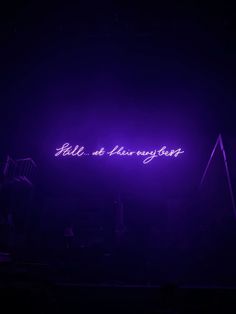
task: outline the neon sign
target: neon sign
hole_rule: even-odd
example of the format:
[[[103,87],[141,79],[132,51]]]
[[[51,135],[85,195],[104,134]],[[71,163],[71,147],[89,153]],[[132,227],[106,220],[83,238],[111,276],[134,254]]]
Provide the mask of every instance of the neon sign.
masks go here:
[[[98,150],[87,152],[84,146],[77,145],[73,146],[68,143],[64,143],[61,147],[57,148],[56,149],[55,157],[59,157],[59,156],[63,157],[70,156],[75,157],[92,156],[96,157],[105,156],[111,157],[113,156],[130,157],[139,156],[144,157],[143,164],[147,164],[157,157],[174,157],[174,159],[185,152],[180,148],[174,149],[169,149],[165,146],[163,146],[159,149],[155,149],[147,151],[148,150],[133,150],[125,149],[125,147],[117,145],[112,148],[107,150],[105,147],[102,147]]]

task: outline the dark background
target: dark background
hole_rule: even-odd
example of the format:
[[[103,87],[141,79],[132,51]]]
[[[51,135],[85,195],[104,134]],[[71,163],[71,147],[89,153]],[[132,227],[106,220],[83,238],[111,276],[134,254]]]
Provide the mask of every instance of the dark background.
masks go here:
[[[165,2],[161,4],[101,1],[89,1],[73,4],[29,2],[23,4],[8,2],[0,11],[1,48],[0,53],[1,66],[0,75],[0,157],[3,162],[8,154],[13,158],[30,157],[37,163],[38,173],[35,185],[35,209],[34,224],[43,230],[46,242],[53,246],[66,220],[72,220],[82,227],[83,223],[79,217],[81,210],[90,212],[90,224],[97,219],[94,212],[102,211],[102,222],[97,224],[111,228],[113,221],[112,211],[114,199],[120,192],[127,208],[126,218],[132,234],[141,242],[153,223],[162,231],[158,246],[177,248],[191,248],[191,254],[199,246],[214,249],[221,245],[216,257],[213,252],[209,264],[216,258],[231,251],[224,251],[224,243],[234,243],[234,238],[224,232],[234,220],[228,192],[222,158],[219,154],[211,170],[211,180],[201,199],[198,189],[201,177],[218,134],[222,132],[234,180],[234,138],[236,129],[234,124],[235,36],[235,18],[233,6],[230,2],[207,4]],[[165,143],[170,146],[183,147],[185,154],[175,160],[154,160],[146,166],[139,160],[128,161],[115,159],[97,160],[54,159],[55,148],[67,142],[93,147],[123,145],[130,147],[158,147]],[[220,270],[227,265],[218,263]],[[25,222],[25,215],[17,214]],[[222,217],[226,218],[222,228]],[[225,241],[220,242],[223,233]],[[131,246],[136,242],[133,238]]]
[[[233,6],[230,2],[207,4],[166,2],[154,5],[149,2],[143,3],[90,1],[73,4],[33,2],[28,1],[23,4],[15,2],[5,3],[1,10],[1,125],[3,137],[1,155],[14,148],[13,154],[30,154],[32,150],[40,150],[42,143],[53,131],[58,134],[66,130],[68,126],[85,125],[89,130],[91,121],[100,117],[102,123],[121,124],[131,129],[141,121],[136,118],[141,116],[144,130],[149,129],[159,122],[161,113],[166,116],[165,125],[181,123],[207,137],[216,137],[219,132],[234,133],[234,124],[233,111],[234,107],[235,45],[235,22]]]

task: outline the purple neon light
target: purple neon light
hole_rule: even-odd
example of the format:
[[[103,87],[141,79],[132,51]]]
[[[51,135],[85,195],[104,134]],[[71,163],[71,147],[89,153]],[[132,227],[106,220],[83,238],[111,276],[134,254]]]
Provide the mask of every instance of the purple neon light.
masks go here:
[[[142,150],[128,150],[123,146],[116,145],[110,150],[106,150],[104,146],[98,150],[90,152],[90,153],[85,151],[85,147],[77,145],[73,146],[68,143],[64,143],[62,146],[56,149],[55,158],[60,156],[64,157],[68,156],[79,157],[92,155],[93,156],[103,156],[105,155],[109,157],[114,156],[130,157],[135,156],[142,156],[146,158],[143,161],[144,164],[147,164],[157,157],[177,157],[185,152],[180,148],[168,150],[166,146],[163,146],[159,149],[154,149],[150,151]]]

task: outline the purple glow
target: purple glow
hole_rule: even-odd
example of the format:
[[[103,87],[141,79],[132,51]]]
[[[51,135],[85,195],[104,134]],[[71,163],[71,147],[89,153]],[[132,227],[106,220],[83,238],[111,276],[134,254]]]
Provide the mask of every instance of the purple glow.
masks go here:
[[[73,147],[68,143],[64,143],[62,146],[56,149],[55,157],[61,156],[66,157],[64,156],[69,156],[78,157],[91,155],[94,156],[102,156],[106,155],[110,157],[115,155],[120,156],[142,156],[146,157],[143,161],[144,164],[147,164],[153,160],[154,158],[163,156],[168,157],[177,157],[181,154],[184,153],[181,148],[168,150],[166,146],[163,146],[159,149],[154,149],[149,151],[143,150],[128,150],[123,147],[125,146],[120,146],[118,145],[114,146],[111,150],[107,150],[103,147],[98,150],[90,152],[85,152],[85,148],[86,147],[77,145]]]

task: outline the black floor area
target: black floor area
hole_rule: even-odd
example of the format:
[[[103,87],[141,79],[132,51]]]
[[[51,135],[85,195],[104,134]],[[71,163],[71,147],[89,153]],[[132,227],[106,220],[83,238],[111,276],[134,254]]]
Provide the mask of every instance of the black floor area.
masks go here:
[[[209,287],[179,287],[174,285],[152,286],[89,285],[63,284],[58,284],[51,282],[45,282],[41,280],[26,281],[26,282],[15,280],[1,285],[0,291],[1,295],[1,308],[5,309],[3,313],[15,313],[19,312],[28,313],[235,313],[236,307],[236,289],[231,288]]]
[[[22,251],[12,256],[12,261],[0,263],[0,295],[2,308],[6,309],[6,313],[16,313],[15,306],[19,312],[30,313],[175,313],[236,313],[236,282],[233,268],[234,259],[224,256],[223,261],[219,260],[214,264],[215,255],[210,259],[209,254],[205,256],[195,257],[182,251],[168,253],[164,251],[160,254],[147,259],[145,253],[140,251],[126,252],[116,252],[102,251],[98,249],[81,249],[83,250],[60,251],[45,251],[35,255]]]

